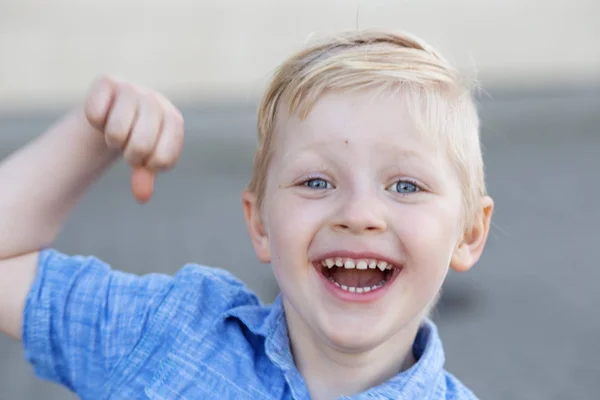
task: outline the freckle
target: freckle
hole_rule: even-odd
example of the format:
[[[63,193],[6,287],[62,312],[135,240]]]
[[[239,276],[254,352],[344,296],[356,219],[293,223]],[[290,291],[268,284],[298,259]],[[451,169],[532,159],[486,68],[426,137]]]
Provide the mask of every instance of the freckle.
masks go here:
[[[345,140],[344,142],[347,146],[349,142],[348,141],[348,140]]]

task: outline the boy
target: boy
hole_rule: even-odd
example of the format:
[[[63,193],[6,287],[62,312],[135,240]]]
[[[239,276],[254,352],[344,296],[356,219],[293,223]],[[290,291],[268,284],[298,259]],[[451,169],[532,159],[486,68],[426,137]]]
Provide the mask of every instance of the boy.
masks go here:
[[[474,399],[474,395],[443,368],[443,351],[435,326],[427,319],[449,267],[465,272],[479,259],[488,234],[493,203],[486,194],[478,132],[478,116],[469,92],[456,72],[433,49],[408,35],[383,32],[354,32],[308,48],[287,60],[278,70],[265,93],[258,114],[259,141],[252,179],[242,198],[251,241],[261,262],[271,263],[282,293],[272,305],[264,306],[241,282],[222,270],[188,264],[173,277],[154,274],[140,277],[116,271],[94,257],[67,256],[49,248],[70,209],[93,181],[122,154],[133,167],[132,190],[140,203],[150,199],[154,174],[174,166],[183,144],[183,121],[178,111],[158,93],[109,78],[100,79],[92,88],[82,109],[71,113],[41,137],[4,161],[0,168],[0,276],[0,331],[23,341],[26,356],[40,377],[65,385],[84,399]]]

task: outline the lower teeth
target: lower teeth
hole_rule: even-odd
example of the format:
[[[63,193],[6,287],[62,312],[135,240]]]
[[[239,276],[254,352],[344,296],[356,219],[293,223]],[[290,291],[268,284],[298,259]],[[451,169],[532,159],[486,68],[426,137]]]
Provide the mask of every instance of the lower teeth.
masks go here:
[[[334,284],[342,289],[342,290],[354,293],[366,293],[376,289],[380,288],[385,285],[386,281],[384,280],[381,281],[375,285],[374,285],[370,287],[351,287],[344,285],[340,284],[330,277],[329,280],[330,281]]]

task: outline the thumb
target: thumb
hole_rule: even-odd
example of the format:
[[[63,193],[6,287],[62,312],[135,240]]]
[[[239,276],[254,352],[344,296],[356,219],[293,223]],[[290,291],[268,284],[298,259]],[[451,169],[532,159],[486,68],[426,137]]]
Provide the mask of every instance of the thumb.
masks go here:
[[[156,176],[155,172],[145,167],[134,167],[132,171],[131,180],[131,187],[133,195],[136,200],[139,203],[143,204],[150,200],[153,192],[155,177]]]

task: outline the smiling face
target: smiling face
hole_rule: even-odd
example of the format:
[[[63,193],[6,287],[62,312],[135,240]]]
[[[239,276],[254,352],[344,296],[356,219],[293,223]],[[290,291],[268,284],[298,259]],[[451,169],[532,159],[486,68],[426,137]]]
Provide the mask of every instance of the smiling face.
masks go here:
[[[401,94],[377,95],[365,92],[329,92],[320,98],[306,119],[280,115],[278,122],[272,157],[268,170],[263,208],[258,212],[253,194],[246,194],[246,214],[252,239],[259,258],[265,262],[271,262],[283,295],[288,323],[310,333],[317,340],[334,348],[352,351],[366,351],[415,329],[439,291],[451,263],[470,266],[479,255],[479,246],[473,253],[472,240],[465,244],[461,228],[462,195],[460,182],[450,161],[440,149],[428,142],[415,126]]]

